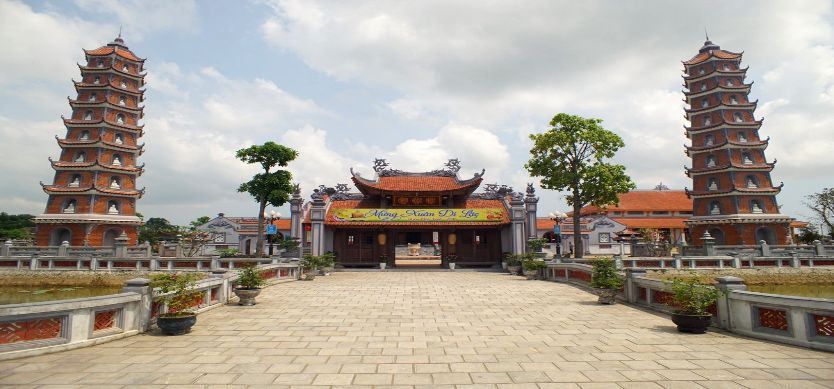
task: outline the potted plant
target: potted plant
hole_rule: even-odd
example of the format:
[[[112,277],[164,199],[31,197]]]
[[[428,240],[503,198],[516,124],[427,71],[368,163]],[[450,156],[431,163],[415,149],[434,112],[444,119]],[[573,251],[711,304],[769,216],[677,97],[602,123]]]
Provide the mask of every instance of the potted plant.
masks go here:
[[[678,308],[676,312],[672,314],[672,320],[677,326],[678,331],[683,332],[699,334],[704,334],[711,323],[712,316],[708,309],[717,301],[721,294],[721,291],[714,287],[701,284],[696,277],[690,277],[685,279],[675,279],[672,286],[674,296],[674,300]]]
[[[191,328],[196,322],[196,315],[193,311],[204,291],[194,290],[198,277],[198,273],[164,273],[152,275],[150,286],[158,290],[159,294],[155,301],[162,302],[167,309],[166,313],[161,313],[157,319],[157,325],[163,333],[170,335],[181,335],[189,332]]]
[[[624,284],[624,279],[618,272],[615,261],[610,258],[595,259],[592,263],[593,267],[590,286],[595,289],[595,293],[599,296],[598,302],[602,304],[613,304],[616,302],[615,298]]]
[[[539,257],[545,257],[542,255],[538,255],[538,254],[542,253],[543,248],[547,242],[547,240],[543,238],[535,238],[528,240],[527,244],[531,252],[532,253],[536,253]]]
[[[303,270],[304,277],[303,280],[310,281],[314,280],[318,272],[318,268],[320,265],[320,256],[313,256],[308,254],[303,257],[299,263]]]
[[[328,275],[334,270],[335,264],[335,254],[332,252],[327,252],[319,257],[318,266],[320,270],[320,275]]]
[[[507,268],[511,274],[519,274],[521,271],[521,264],[522,256],[518,254],[514,254],[507,257]]]
[[[507,271],[508,267],[508,260],[511,254],[507,252],[505,252],[504,254],[503,252],[502,263],[501,261],[502,270]]]
[[[238,270],[238,277],[234,291],[235,295],[239,298],[239,305],[248,306],[256,305],[255,298],[261,293],[261,287],[266,283],[259,269],[255,265],[251,265]]]
[[[385,270],[387,265],[388,257],[388,255],[387,254],[383,254],[381,255],[380,256],[379,267],[381,270]]]
[[[286,238],[278,242],[279,246],[283,251],[281,256],[292,256],[297,254],[300,243],[298,238]]]
[[[522,262],[523,273],[527,278],[529,280],[535,279],[539,277],[541,270],[547,267],[547,265],[544,261],[534,257],[533,255],[528,255]]]
[[[455,254],[451,254],[447,255],[447,260],[448,266],[450,270],[455,270],[457,255]]]

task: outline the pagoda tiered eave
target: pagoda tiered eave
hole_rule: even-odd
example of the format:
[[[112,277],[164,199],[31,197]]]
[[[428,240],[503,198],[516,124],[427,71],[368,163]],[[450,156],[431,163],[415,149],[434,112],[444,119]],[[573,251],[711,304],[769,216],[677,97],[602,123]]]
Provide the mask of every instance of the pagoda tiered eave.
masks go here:
[[[772,171],[775,165],[775,161],[774,163],[748,165],[740,164],[728,164],[709,168],[699,169],[695,169],[685,168],[686,174],[689,177],[705,174],[709,174],[724,171],[730,172],[737,171],[761,171],[768,172]]]
[[[106,74],[112,72],[120,76],[126,77],[136,81],[142,81],[147,73],[143,72],[138,74],[124,71],[112,65],[100,67],[94,66],[93,67],[77,64],[79,68],[82,72],[82,75],[88,73],[101,73]]]
[[[694,216],[684,222],[685,224],[690,225],[719,224],[755,224],[778,223],[789,223],[795,220],[789,216],[780,214],[751,213],[753,214],[738,214],[718,215]]]
[[[709,113],[720,110],[751,110],[756,111],[758,100],[753,102],[747,103],[731,104],[721,103],[717,105],[707,107],[691,109],[685,109],[686,114],[686,118],[689,120],[693,115]]]
[[[681,62],[686,66],[689,67],[710,62],[717,60],[742,60],[743,52],[736,53],[719,49],[701,52],[689,60]]]
[[[90,50],[84,49],[83,50],[86,56],[93,57],[108,57],[114,55],[118,56],[121,58],[134,62],[134,63],[139,62],[143,63],[147,59],[140,58],[134,54],[129,50],[119,48],[111,46],[104,46],[97,49]]]
[[[762,125],[764,118],[762,118],[759,120],[739,122],[731,121],[727,121],[722,119],[722,120],[710,125],[699,127],[692,127],[684,126],[684,129],[690,134],[696,134],[710,131],[714,130],[719,127],[738,128],[751,128],[758,129]]]
[[[742,80],[746,78],[746,73],[748,69],[747,67],[745,68],[734,69],[728,70],[724,70],[717,68],[703,74],[693,75],[684,73],[680,76],[684,79],[685,83],[690,83],[699,82],[707,79],[711,79],[717,77],[739,76]]]
[[[775,195],[781,193],[781,187],[770,187],[768,188],[734,188],[726,190],[691,191],[686,190],[687,195],[694,198],[710,198],[730,196],[768,195]]]
[[[700,147],[701,148],[684,145],[686,154],[689,156],[696,154],[726,149],[766,149],[769,143],[769,138],[765,140],[757,142],[747,142],[727,141],[710,146]]]
[[[107,100],[97,100],[93,101],[75,100],[68,97],[68,101],[71,107],[74,108],[78,107],[81,108],[107,108],[117,110],[121,110],[125,111],[130,114],[137,115],[137,114],[141,115],[141,113],[144,108],[143,106],[131,107],[124,105],[115,104]]]
[[[58,195],[67,194],[71,195],[102,194],[118,197],[141,198],[144,193],[145,189],[137,190],[128,190],[118,189],[102,188],[97,186],[81,187],[69,187],[53,185],[47,185],[40,183],[45,193],[52,195]]]
[[[114,173],[136,174],[140,176],[143,172],[145,164],[135,167],[108,165],[101,164],[97,161],[85,162],[77,162],[55,161],[49,158],[52,168],[57,171],[102,171]]]
[[[94,84],[81,82],[72,80],[77,93],[84,89],[94,89],[99,90],[108,89],[117,91],[123,93],[129,94],[135,96],[143,97],[145,89],[138,89],[134,90],[120,87],[120,86],[113,83],[106,83]]]
[[[142,153],[145,144],[140,144],[136,146],[132,146],[123,144],[118,144],[101,140],[101,138],[97,138],[84,141],[77,140],[73,141],[61,139],[56,136],[56,139],[59,145],[63,148],[79,148],[96,147],[132,153]]]
[[[121,215],[113,214],[71,213],[45,214],[36,215],[34,219],[36,223],[71,224],[75,224],[97,222],[110,224],[137,225],[143,224],[142,220],[136,216]]]
[[[722,84],[718,84],[708,89],[700,91],[694,91],[685,90],[681,92],[685,95],[684,103],[685,101],[688,105],[691,99],[701,97],[705,95],[710,95],[714,93],[742,93],[749,94],[753,84],[753,82],[749,83],[729,86]],[[687,88],[685,84],[683,88]]]
[[[140,136],[141,137],[143,133],[143,129],[144,125],[133,126],[115,123],[102,119],[96,121],[94,120],[86,120],[68,119],[61,117],[66,127],[71,128],[79,128],[83,127],[88,128],[99,128],[103,126],[112,129],[129,131]]]

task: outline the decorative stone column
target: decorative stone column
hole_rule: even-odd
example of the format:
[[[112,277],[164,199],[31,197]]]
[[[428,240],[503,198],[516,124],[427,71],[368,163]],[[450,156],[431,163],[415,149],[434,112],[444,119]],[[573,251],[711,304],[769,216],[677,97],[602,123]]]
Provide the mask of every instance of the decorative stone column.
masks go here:
[[[716,256],[715,249],[715,239],[708,232],[704,232],[702,239],[706,256]]]
[[[717,288],[722,292],[716,303],[716,310],[718,317],[718,324],[722,329],[731,330],[732,328],[732,324],[730,318],[729,294],[735,290],[743,291],[748,290],[742,278],[731,276],[725,276],[716,278],[718,282]]]
[[[136,278],[125,281],[122,292],[133,292],[138,293],[141,297],[139,304],[139,309],[132,311],[125,310],[125,314],[124,321],[133,321],[134,327],[141,333],[147,331],[150,327],[152,304],[153,297],[149,279],[143,278]]]
[[[636,277],[644,277],[646,274],[646,270],[639,268],[626,268],[626,283],[624,291],[626,295],[626,298],[629,303],[634,304],[638,302],[639,296],[639,287],[636,282]]]
[[[118,258],[124,258],[128,257],[127,252],[127,248],[129,240],[128,236],[123,232],[115,239],[114,246],[114,256]]]
[[[527,242],[525,230],[525,212],[523,195],[517,192],[512,194],[512,199],[510,202],[510,215],[512,239],[512,254],[523,254],[526,250],[526,242]]]
[[[311,254],[314,256],[323,255],[325,245],[324,238],[324,222],[326,214],[326,203],[323,197],[323,193],[315,191],[312,196],[312,200],[310,212],[311,230],[312,235],[311,240]]]
[[[291,213],[290,238],[302,239],[302,215],[303,199],[300,194],[300,185],[295,183],[292,198],[289,200]]]
[[[527,186],[526,195],[524,199],[524,203],[526,215],[526,220],[527,240],[533,239],[537,238],[537,205],[539,198],[535,196],[535,191],[533,183],[528,183]]]

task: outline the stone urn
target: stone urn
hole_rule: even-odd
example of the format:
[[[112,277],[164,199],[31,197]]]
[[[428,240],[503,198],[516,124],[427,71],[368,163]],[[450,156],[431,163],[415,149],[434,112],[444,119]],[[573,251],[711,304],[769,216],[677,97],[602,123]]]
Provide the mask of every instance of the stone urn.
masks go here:
[[[598,302],[601,304],[616,304],[616,297],[620,290],[615,288],[598,288],[594,289],[594,293],[598,296]]]
[[[245,306],[252,306],[256,304],[255,298],[260,294],[262,288],[235,288],[234,291],[235,294],[239,299],[238,305]]]
[[[673,323],[677,325],[678,331],[687,333],[700,334],[706,333],[708,328],[711,323],[712,315],[693,315],[678,313],[673,313],[671,316]]]
[[[507,271],[508,267],[508,263],[506,261],[502,261],[501,264],[502,269],[505,271]]]
[[[316,275],[318,274],[318,270],[316,269],[306,269],[304,272],[304,276],[303,280],[307,281],[311,281],[315,279]]]
[[[449,269],[453,271],[455,270],[455,266],[456,266],[455,262],[449,262],[448,265]]]
[[[523,275],[529,280],[533,280],[538,278],[539,276],[539,270],[537,269],[532,269],[530,270],[523,270]]]
[[[521,266],[519,265],[515,266],[508,266],[508,270],[511,274],[515,275],[520,274],[521,270]]]
[[[161,332],[167,335],[182,335],[188,333],[195,324],[196,322],[196,314],[190,313],[185,315],[169,316],[162,315],[158,317],[156,323]]]

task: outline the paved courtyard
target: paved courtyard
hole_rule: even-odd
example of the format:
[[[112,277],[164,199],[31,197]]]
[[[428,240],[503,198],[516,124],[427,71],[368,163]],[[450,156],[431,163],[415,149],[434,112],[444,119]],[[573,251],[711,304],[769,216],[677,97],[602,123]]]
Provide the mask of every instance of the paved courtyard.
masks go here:
[[[177,338],[146,334],[87,348],[0,363],[0,384],[42,388],[97,387],[153,388],[266,387],[321,387],[546,388],[834,388],[834,355],[715,332],[704,335],[679,335],[668,318],[623,305],[601,306],[595,303],[596,297],[572,286],[494,273],[458,272],[345,272],[307,282],[284,283],[264,290],[255,307],[226,306],[201,314],[192,333]]]

